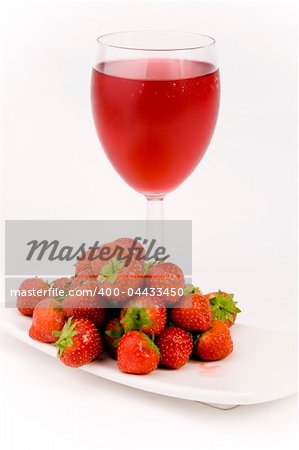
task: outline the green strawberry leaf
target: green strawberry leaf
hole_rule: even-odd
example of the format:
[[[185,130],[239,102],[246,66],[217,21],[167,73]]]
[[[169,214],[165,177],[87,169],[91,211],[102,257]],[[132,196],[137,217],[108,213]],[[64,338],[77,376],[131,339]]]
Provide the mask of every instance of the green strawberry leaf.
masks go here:
[[[53,309],[57,310],[61,309],[63,306],[62,304],[64,299],[66,295],[62,296],[54,296],[53,299],[57,301],[60,304],[58,305]]]
[[[154,342],[154,334],[152,334],[152,338],[143,333],[142,334],[143,339],[147,342],[148,348],[150,348],[154,350],[157,354],[158,355],[160,356],[160,352],[159,349]]]
[[[120,339],[123,335],[124,333],[123,329],[121,325],[118,321],[114,321],[114,324],[115,328],[110,330],[106,330],[105,333],[105,334],[113,339],[113,344],[112,342],[113,347],[117,348]]]
[[[124,318],[120,321],[126,333],[127,332],[133,330],[141,330],[143,326],[152,326],[152,322],[149,317],[149,314],[146,308],[142,307],[142,308],[132,306],[127,309],[124,314]]]
[[[57,330],[53,330],[55,331],[52,331],[52,335],[55,337],[60,337],[61,333],[61,332]]]
[[[62,302],[66,295],[66,294],[62,296],[53,296],[52,298],[57,301],[60,302]]]
[[[195,287],[195,286],[191,284],[187,284],[186,286],[185,284],[184,291],[184,295],[188,295],[198,293],[202,294],[202,292],[200,288],[199,287]]]
[[[61,332],[57,331],[56,330],[52,332],[53,336],[60,338],[53,344],[58,347],[59,351],[59,356],[63,353],[66,348],[71,347],[72,347],[73,343],[73,339],[71,339],[79,333],[75,331],[76,325],[76,323],[72,323],[72,318],[71,316],[65,324]]]
[[[98,280],[101,284],[108,280],[110,283],[114,284],[117,278],[119,271],[124,267],[125,263],[124,261],[121,261],[116,258],[112,258],[106,265],[102,267]]]
[[[230,294],[226,295],[221,291],[219,290],[216,296],[210,299],[210,303],[212,310],[213,316],[217,319],[223,321],[228,320],[233,323],[234,321],[234,314],[238,314],[242,311],[236,306],[237,302],[234,301],[234,294]]]

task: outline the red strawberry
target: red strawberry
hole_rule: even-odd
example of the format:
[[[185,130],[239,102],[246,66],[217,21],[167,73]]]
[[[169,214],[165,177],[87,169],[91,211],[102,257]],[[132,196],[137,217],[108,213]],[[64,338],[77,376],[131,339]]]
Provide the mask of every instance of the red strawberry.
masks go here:
[[[80,286],[82,284],[88,280],[89,282],[89,275],[85,276],[84,272],[82,272],[82,277],[81,274],[77,274],[72,277],[71,286],[70,284],[69,290],[74,290]]]
[[[143,285],[143,261],[138,261],[133,254],[130,261],[121,258],[129,257],[127,248],[121,247],[116,241],[111,243],[105,244],[98,250],[96,254],[97,258],[91,262],[93,271],[96,276],[98,281],[102,286],[106,294],[106,297],[117,302],[123,302],[131,296],[131,291],[134,292]],[[102,253],[105,249],[106,253]]]
[[[160,298],[167,304],[173,304],[177,302],[182,295],[181,291],[183,290],[184,286],[184,275],[181,269],[176,265],[172,263],[165,262],[153,265],[151,265],[145,276],[147,283],[148,288],[153,288],[155,295],[159,295]],[[160,293],[162,294],[160,297]]]
[[[91,267],[92,263],[92,259],[95,252],[95,250],[91,249],[86,251],[83,259],[80,258],[79,260],[77,257],[77,261],[75,266],[75,270],[76,274],[78,274],[85,271],[91,274],[92,274],[92,269]]]
[[[117,350],[118,344],[120,339],[124,333],[123,329],[120,323],[120,318],[114,318],[116,319],[112,319],[106,324],[105,329],[105,334],[104,336],[107,349],[110,355],[115,359],[117,358]]]
[[[16,305],[19,311],[24,315],[28,316],[32,316],[34,311],[35,306],[43,299],[48,297],[48,293],[49,285],[45,281],[41,279],[36,277],[37,278],[32,278],[24,280],[21,284],[19,288],[20,293],[17,298]]]
[[[50,286],[50,288],[54,290],[54,298],[57,300],[62,300],[67,294],[69,290],[73,280],[72,278],[64,277],[58,279],[53,281]]]
[[[195,355],[200,359],[204,361],[214,361],[223,359],[231,353],[233,349],[233,343],[231,337],[230,331],[226,324],[221,321],[216,319],[213,322],[211,329],[198,336],[198,337],[195,343]]]
[[[120,256],[120,252],[122,252],[121,256],[125,256],[125,249],[121,246],[120,246],[115,242],[110,242],[102,245],[95,251],[93,259],[91,263],[92,271],[94,275],[99,276],[101,273],[103,267],[109,263],[111,259],[116,259]]]
[[[59,338],[55,344],[59,349],[59,359],[66,365],[72,367],[79,367],[89,363],[103,354],[103,344],[102,339],[97,329],[93,323],[87,319],[80,319],[82,318],[75,319],[69,318],[65,324],[61,332],[54,333]]]
[[[68,277],[63,277],[53,281],[51,284],[51,288],[57,289],[57,290],[61,289],[67,291],[72,282],[72,278]]]
[[[33,320],[29,332],[29,336],[33,339],[42,342],[49,343],[54,343],[57,339],[53,333],[55,331],[60,332],[65,324],[66,318],[61,308],[61,304],[57,301],[51,298],[47,298],[42,300],[37,304],[33,314]]]
[[[105,299],[97,294],[93,296],[93,294],[98,288],[97,283],[93,282],[84,283],[75,290],[74,295],[70,295],[64,298],[63,304],[63,308],[64,314],[68,317],[80,318],[84,318],[88,319],[94,323],[99,328],[103,323],[105,318]]]
[[[75,275],[72,279],[71,286],[70,284],[69,290],[71,289],[73,290],[77,288],[83,284],[87,282],[93,281],[97,278],[94,276],[95,275],[90,273],[90,270],[86,269],[86,270],[79,273]]]
[[[206,331],[211,327],[212,315],[209,300],[202,294],[198,288],[188,286],[184,291],[188,293],[183,296],[175,307],[171,310],[170,314],[171,320],[175,325],[188,331]]]
[[[112,242],[119,244],[118,245],[120,246],[127,250],[129,250],[134,247],[133,254],[134,254],[140,258],[140,259],[145,257],[144,256],[145,250],[143,246],[140,242],[136,241],[136,244],[134,244],[134,240],[130,238],[119,238]],[[136,247],[136,251],[135,249]]]
[[[204,295],[209,299],[211,305],[213,317],[214,318],[222,321],[229,327],[233,325],[236,319],[237,314],[242,311],[236,306],[237,302],[234,301],[234,294],[230,294],[223,292],[219,290],[218,292],[213,292]]]
[[[97,294],[99,290],[99,286],[98,282],[94,279],[80,279],[82,280],[77,283],[77,285],[73,282],[69,291],[73,291],[71,293],[72,295],[76,293],[77,291],[81,296],[82,294],[91,296]]]
[[[150,336],[153,334],[157,335],[165,328],[166,320],[166,309],[162,300],[156,297],[139,296],[141,297],[136,297],[129,302],[128,306],[122,309],[121,314],[121,322],[125,332],[132,330],[139,330]]]
[[[118,344],[117,355],[118,367],[122,372],[134,374],[146,374],[156,369],[159,362],[159,350],[151,339],[143,333],[138,331],[129,331],[123,335]]]
[[[164,366],[173,369],[177,369],[181,367],[186,364],[190,357],[192,352],[193,346],[193,341],[191,335],[187,332],[179,328],[175,327],[169,327],[164,329],[161,334],[157,338],[156,343],[159,349],[160,353],[160,363]]]
[[[87,283],[96,283],[98,286],[98,283],[95,276],[90,274],[86,272],[81,272],[79,273],[73,277],[72,276],[72,281],[70,286],[69,287],[69,292],[70,290],[74,291],[77,289],[81,289],[84,284]]]

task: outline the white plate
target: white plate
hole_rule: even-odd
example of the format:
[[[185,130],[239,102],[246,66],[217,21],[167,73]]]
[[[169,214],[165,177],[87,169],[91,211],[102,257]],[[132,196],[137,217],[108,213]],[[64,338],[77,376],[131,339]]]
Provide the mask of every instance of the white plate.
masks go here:
[[[235,348],[233,353],[223,361],[208,363],[191,361],[179,370],[171,370],[159,369],[148,375],[141,376],[124,374],[119,371],[115,361],[108,357],[93,362],[79,369],[100,377],[135,388],[158,394],[212,404],[225,408],[241,405],[261,403],[285,397],[296,392],[296,372],[297,340],[295,334],[277,332],[264,330],[237,324],[232,329],[232,336]],[[2,327],[10,334],[27,344],[56,358],[57,351],[54,346],[37,342],[31,339],[28,334],[31,318],[24,317],[17,310],[1,308],[1,315],[0,320]]]

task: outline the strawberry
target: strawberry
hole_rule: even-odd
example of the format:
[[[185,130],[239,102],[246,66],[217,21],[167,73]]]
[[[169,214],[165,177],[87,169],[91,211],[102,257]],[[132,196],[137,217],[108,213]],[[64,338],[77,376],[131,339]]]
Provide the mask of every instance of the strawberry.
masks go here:
[[[155,264],[150,266],[149,270],[146,272],[145,277],[147,281],[147,287],[153,289],[155,294],[159,296],[166,304],[173,304],[177,302],[182,295],[180,291],[182,291],[184,287],[184,275],[181,269],[177,265],[167,262]]]
[[[190,357],[192,352],[193,346],[193,340],[191,335],[187,332],[179,328],[175,327],[167,327],[162,332],[157,338],[156,343],[159,349],[160,353],[160,363],[164,366],[173,369],[177,369],[181,367],[186,364]]]
[[[129,262],[122,258],[128,257],[128,249],[120,246],[116,241],[111,243],[103,245],[96,253],[97,258],[92,261],[92,266],[93,272],[96,276],[98,281],[102,286],[106,294],[106,297],[113,301],[120,302],[124,302],[131,296],[130,292],[134,292],[143,285],[143,261],[138,261],[133,254]],[[100,252],[106,250],[105,254]]]
[[[55,290],[54,298],[59,301],[63,299],[67,294],[70,288],[73,281],[73,279],[68,277],[63,277],[53,281],[50,286],[50,288]]]
[[[193,332],[196,331],[206,331],[211,327],[212,315],[209,299],[201,293],[199,289],[192,286],[187,286],[185,290],[186,294],[180,300],[176,306],[171,310],[170,315],[173,324],[185,330]]]
[[[165,328],[166,320],[166,309],[162,300],[157,297],[140,296],[133,299],[129,302],[128,306],[121,310],[121,323],[125,331],[126,332],[132,330],[139,330],[150,336],[153,334],[157,335]]]
[[[233,349],[233,343],[231,337],[230,331],[226,324],[219,320],[215,319],[212,324],[211,329],[199,335],[195,343],[195,355],[200,359],[204,361],[214,361],[223,359],[231,353]]]
[[[42,342],[49,343],[54,343],[57,339],[53,334],[54,331],[60,332],[65,324],[66,318],[61,308],[61,304],[57,301],[51,298],[47,298],[40,301],[36,306],[34,310],[33,316],[33,320],[29,332],[29,336],[33,339]]]
[[[213,317],[214,318],[222,321],[229,327],[233,325],[236,319],[237,314],[242,311],[236,306],[238,304],[234,300],[234,294],[230,294],[223,292],[219,290],[218,292],[213,292],[204,295],[209,299],[211,305]]]
[[[93,295],[94,290],[99,288],[98,287],[97,283],[91,281],[91,282],[83,284],[76,289],[74,293],[76,295],[70,295],[65,297],[63,303],[63,308],[64,314],[68,317],[80,318],[84,318],[88,319],[94,323],[97,327],[101,327],[104,321],[105,317],[105,299],[101,296],[97,294]]]
[[[112,319],[106,324],[105,329],[105,334],[104,336],[107,349],[110,355],[115,359],[117,358],[117,350],[118,344],[120,339],[124,333],[123,327],[122,327],[120,322],[120,318],[114,318],[116,319]]]
[[[51,288],[59,290],[61,289],[66,291],[67,292],[73,280],[69,277],[63,277],[53,281],[51,284]]]
[[[138,258],[144,258],[145,250],[143,246],[140,242],[136,241],[136,244],[134,244],[134,240],[133,240],[130,238],[119,238],[112,242],[119,244],[118,245],[120,246],[127,250],[131,250],[129,249],[134,247],[133,254],[138,255]]]
[[[71,284],[72,293],[79,292],[79,295],[85,294],[90,296],[98,293],[99,289],[99,285],[96,279],[90,279],[82,278],[80,282],[79,280],[77,284],[73,282],[76,278],[73,281],[72,286]]]
[[[83,271],[76,274],[72,279],[71,286],[70,284],[69,290],[71,289],[73,290],[80,286],[84,283],[92,281],[96,279],[96,277],[90,271],[90,269],[87,269]]]
[[[65,324],[61,332],[54,332],[54,335],[59,338],[55,343],[59,350],[58,355],[60,360],[66,365],[72,367],[79,367],[89,363],[103,354],[103,344],[102,339],[96,327],[90,320],[81,318],[74,318],[76,319],[69,318]]]
[[[117,355],[118,366],[121,372],[136,374],[146,374],[156,369],[159,362],[159,350],[151,339],[143,333],[138,331],[129,331],[123,335],[118,344]]]
[[[84,273],[84,270],[82,273],[74,275],[72,278],[71,284],[70,285],[69,290],[74,290],[84,283],[84,282],[89,281],[89,275]]]
[[[107,265],[110,261],[112,259],[117,259],[117,249],[119,247],[123,249],[124,255],[125,251],[124,248],[120,246],[115,242],[110,242],[102,245],[95,251],[93,259],[91,262],[92,272],[94,275],[99,276],[101,273],[103,267]]]
[[[24,315],[29,316],[33,316],[34,309],[39,302],[43,299],[48,297],[48,293],[49,285],[45,281],[41,279],[36,277],[37,278],[32,278],[24,280],[21,284],[19,288],[19,294],[17,298],[16,305],[19,311]],[[31,291],[34,289],[36,291]]]
[[[91,269],[93,254],[96,251],[91,249],[87,251],[86,251],[83,259],[80,258],[79,260],[77,257],[77,261],[75,267],[75,273],[78,274],[82,272],[87,272],[91,274],[92,274],[92,267]]]

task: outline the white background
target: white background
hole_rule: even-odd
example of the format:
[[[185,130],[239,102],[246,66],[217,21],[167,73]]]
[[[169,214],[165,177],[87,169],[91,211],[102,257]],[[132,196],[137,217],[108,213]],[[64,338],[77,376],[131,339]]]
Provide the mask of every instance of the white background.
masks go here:
[[[200,32],[214,36],[218,43],[222,87],[221,110],[214,137],[203,161],[189,179],[165,200],[166,218],[193,219],[193,274],[198,285],[205,291],[220,289],[234,292],[243,311],[240,322],[256,326],[287,331],[296,330],[296,13],[294,4],[269,2],[114,3],[54,2],[8,2],[3,20],[4,36],[3,60],[4,142],[4,218],[12,219],[144,219],[144,199],[127,186],[111,167],[98,142],[92,121],[89,95],[90,73],[95,53],[95,39],[99,34],[126,29],[173,29]],[[2,378],[4,449],[99,449],[163,448],[171,444],[176,450],[183,447],[236,448],[292,448],[295,437],[296,402],[294,398],[255,407],[244,407],[227,412],[217,411],[195,403],[163,398],[121,387],[63,367],[51,359],[30,349],[4,335],[0,349],[4,369]]]

